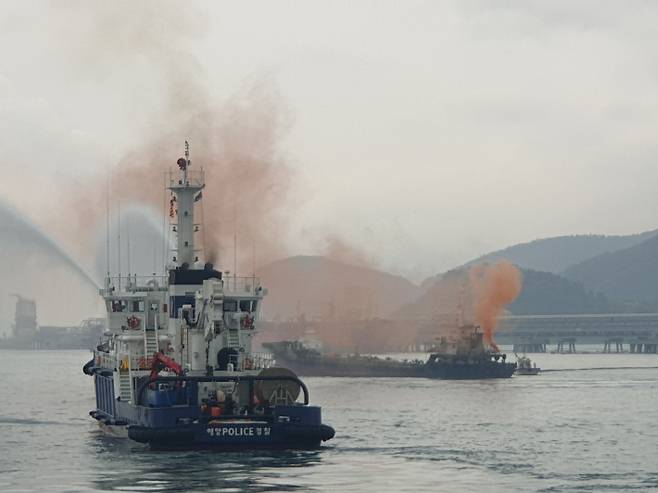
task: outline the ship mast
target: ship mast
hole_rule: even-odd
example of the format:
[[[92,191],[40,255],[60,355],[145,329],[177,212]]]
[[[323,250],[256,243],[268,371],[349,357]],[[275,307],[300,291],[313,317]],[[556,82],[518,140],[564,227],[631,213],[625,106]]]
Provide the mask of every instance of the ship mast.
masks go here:
[[[201,198],[200,192],[205,187],[203,171],[190,171],[191,163],[189,149],[189,143],[185,140],[185,157],[178,159],[177,163],[179,170],[177,179],[171,173],[169,189],[175,194],[176,203],[175,218],[176,216],[175,229],[177,236],[177,263],[181,266],[186,263],[191,267],[195,259],[194,230],[194,203]]]

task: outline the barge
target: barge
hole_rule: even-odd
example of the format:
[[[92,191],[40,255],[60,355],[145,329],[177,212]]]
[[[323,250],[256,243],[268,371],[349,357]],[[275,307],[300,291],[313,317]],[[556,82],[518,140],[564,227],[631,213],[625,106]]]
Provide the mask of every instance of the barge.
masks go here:
[[[502,353],[493,345],[485,345],[482,332],[474,325],[459,326],[457,339],[450,342],[444,337],[425,360],[404,361],[376,356],[323,354],[320,350],[308,347],[298,341],[285,341],[264,343],[263,347],[270,352],[277,363],[290,368],[300,375],[307,376],[358,377],[403,377],[453,379],[475,379],[510,378],[516,370],[516,363],[508,362],[506,354]]]

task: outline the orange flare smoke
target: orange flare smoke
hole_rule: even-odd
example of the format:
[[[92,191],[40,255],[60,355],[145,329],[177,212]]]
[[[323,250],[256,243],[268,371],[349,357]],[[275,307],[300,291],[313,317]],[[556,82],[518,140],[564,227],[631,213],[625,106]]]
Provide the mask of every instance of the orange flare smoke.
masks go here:
[[[474,310],[476,319],[483,331],[485,342],[497,350],[493,335],[498,325],[499,318],[505,307],[516,299],[521,291],[522,283],[522,276],[520,270],[508,261],[500,261],[492,265],[471,267],[469,274],[472,289],[475,296]]]

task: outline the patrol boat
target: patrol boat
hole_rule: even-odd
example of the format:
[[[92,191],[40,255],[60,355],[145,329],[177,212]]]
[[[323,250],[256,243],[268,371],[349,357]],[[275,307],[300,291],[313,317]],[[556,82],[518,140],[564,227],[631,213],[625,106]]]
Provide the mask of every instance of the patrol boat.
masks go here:
[[[334,429],[321,423],[321,408],[309,405],[309,392],[304,383],[290,370],[272,367],[270,359],[251,350],[261,303],[267,292],[256,277],[241,277],[225,275],[209,263],[201,264],[196,256],[195,234],[202,225],[195,223],[194,210],[205,184],[203,170],[190,170],[189,145],[185,142],[185,157],[177,160],[178,170],[168,172],[167,179],[170,195],[170,231],[176,235],[176,261],[166,267],[167,276],[142,278],[133,275],[113,277],[108,274],[100,293],[106,302],[107,328],[102,341],[94,350],[94,357],[83,368],[84,373],[94,378],[97,407],[89,414],[111,433],[126,433],[133,440],[150,445],[152,449],[203,448],[226,449],[313,448],[334,436]]]

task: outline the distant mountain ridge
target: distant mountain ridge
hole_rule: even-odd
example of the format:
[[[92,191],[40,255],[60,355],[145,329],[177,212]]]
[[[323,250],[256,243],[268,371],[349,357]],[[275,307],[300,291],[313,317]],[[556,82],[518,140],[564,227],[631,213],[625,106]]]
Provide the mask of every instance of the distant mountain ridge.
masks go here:
[[[351,265],[318,256],[296,256],[280,260],[258,269],[264,286],[270,289],[263,306],[263,314],[266,319],[285,320],[298,318],[360,319],[398,317],[431,317],[441,306],[456,311],[463,282],[455,275],[475,264],[505,259],[520,267],[524,275],[522,293],[508,308],[513,314],[607,313],[621,311],[653,311],[658,309],[658,229],[633,235],[621,236],[584,235],[548,238],[515,245],[480,257],[455,269],[426,279],[420,287],[403,277],[361,266]]]
[[[258,269],[258,274],[264,287],[270,290],[263,303],[263,317],[272,320],[283,320],[292,319],[302,316],[308,319],[317,317],[335,319],[347,318],[362,319],[377,317],[388,317],[401,306],[416,297],[419,292],[419,287],[403,277],[366,267],[346,264],[320,256],[293,256],[266,265]]]
[[[526,315],[572,314],[587,313],[607,313],[618,309],[605,295],[587,290],[582,284],[552,273],[525,269],[521,269],[523,280],[522,290],[518,298],[506,308],[513,314]],[[452,314],[457,321],[460,310],[469,317],[469,306],[472,301],[464,294],[463,287],[468,285],[467,266],[448,272],[437,278],[434,284],[413,301],[403,306],[396,315],[402,318],[432,318],[438,315]]]
[[[651,238],[658,236],[658,229],[630,235],[578,235],[550,237],[517,244],[483,255],[464,264],[465,267],[482,263],[490,263],[504,259],[509,261],[523,269],[561,274],[572,266],[602,254],[609,253],[628,248],[641,243]],[[421,284],[421,289],[428,289],[439,275],[425,279]]]
[[[609,313],[620,309],[602,293],[589,290],[580,283],[552,273],[526,269],[522,269],[523,277],[523,288],[518,298],[506,308],[513,314],[518,315],[582,314]]]
[[[466,264],[468,265],[486,262],[493,262],[500,259],[506,259],[522,268],[555,273],[561,273],[571,266],[599,255],[625,249],[641,243],[648,239],[658,235],[658,230],[652,230],[636,234],[608,236],[604,235],[579,235],[552,237],[514,245],[482,256]]]
[[[658,307],[658,237],[654,236],[640,243],[624,249],[609,253],[605,253],[586,260],[570,267],[565,270],[564,276],[570,280],[582,283],[588,289],[601,292],[612,299],[628,305],[650,303],[654,308]]]

